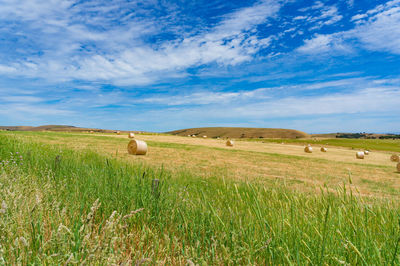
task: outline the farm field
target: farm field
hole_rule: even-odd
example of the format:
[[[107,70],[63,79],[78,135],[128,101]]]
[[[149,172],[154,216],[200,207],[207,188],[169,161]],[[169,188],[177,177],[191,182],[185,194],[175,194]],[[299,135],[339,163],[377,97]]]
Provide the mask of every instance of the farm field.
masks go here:
[[[190,171],[201,177],[208,178],[212,177],[246,181],[260,182],[265,184],[279,180],[294,188],[309,191],[319,190],[321,186],[335,189],[351,178],[353,185],[363,194],[367,195],[371,194],[383,196],[400,195],[400,180],[394,163],[388,159],[393,152],[373,150],[363,161],[355,158],[355,151],[345,147],[329,147],[327,154],[319,151],[319,146],[315,145],[313,154],[304,153],[304,145],[272,143],[263,143],[244,141],[236,141],[234,147],[225,147],[225,140],[194,138],[163,135],[137,135],[138,139],[145,140],[149,146],[149,153],[145,156],[129,156],[126,149],[129,141],[126,135],[42,132],[19,132],[15,134],[24,139],[43,143],[60,145],[77,150],[89,149],[101,154],[106,154],[130,162],[136,162],[158,168],[162,167],[173,172]],[[394,146],[399,145],[399,139]]]
[[[332,146],[345,147],[353,149],[363,149],[385,151],[400,152],[400,140],[384,139],[357,139],[335,138],[320,138],[316,138],[302,139],[288,139],[284,140],[276,139],[245,139],[245,141],[259,142],[266,143],[280,143],[283,141],[288,144],[308,144],[317,145]]]
[[[304,154],[302,142],[280,144],[283,140],[264,143],[252,141],[236,141],[234,147],[226,147],[223,140],[193,138],[163,135],[136,135],[148,143],[149,149],[147,156],[127,155],[126,147],[129,140],[126,135],[41,132],[0,132],[0,262],[48,264],[75,263],[115,264],[119,263],[148,264],[342,264],[399,264],[398,246],[400,238],[398,204],[400,174],[395,171],[395,163],[389,161],[391,151],[386,148],[386,142],[382,140],[382,149],[377,141],[370,154],[363,160],[355,160],[355,151],[348,147],[328,146],[328,153],[321,153],[315,142],[313,154]],[[152,184],[153,179],[160,179],[160,185],[156,190]]]

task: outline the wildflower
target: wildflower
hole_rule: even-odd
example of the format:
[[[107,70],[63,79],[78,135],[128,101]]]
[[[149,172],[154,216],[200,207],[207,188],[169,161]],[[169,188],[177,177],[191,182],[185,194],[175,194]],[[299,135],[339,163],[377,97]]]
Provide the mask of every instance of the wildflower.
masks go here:
[[[22,236],[21,235],[20,239],[19,239],[22,244],[27,247],[28,245],[28,243],[26,239]]]
[[[5,201],[2,201],[0,212],[1,213],[5,213],[7,209],[7,205]]]

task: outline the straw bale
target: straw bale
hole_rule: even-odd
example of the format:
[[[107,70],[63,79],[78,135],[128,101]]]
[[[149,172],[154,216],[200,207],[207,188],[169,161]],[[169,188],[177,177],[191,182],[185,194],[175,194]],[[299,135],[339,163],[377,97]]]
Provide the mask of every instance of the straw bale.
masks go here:
[[[234,146],[234,141],[232,140],[227,140],[226,145],[227,146],[232,146],[230,147]]]
[[[400,156],[396,154],[393,154],[390,158],[391,161],[394,162],[400,162]]]
[[[364,154],[365,156],[364,152],[357,152],[356,154],[356,158],[359,159],[364,159]]]
[[[147,152],[147,145],[145,141],[133,139],[128,144],[128,153],[134,155],[145,155]]]
[[[327,148],[325,147],[321,147],[321,152],[327,152]]]
[[[305,152],[308,153],[312,153],[312,147],[310,146],[306,146],[304,149]]]

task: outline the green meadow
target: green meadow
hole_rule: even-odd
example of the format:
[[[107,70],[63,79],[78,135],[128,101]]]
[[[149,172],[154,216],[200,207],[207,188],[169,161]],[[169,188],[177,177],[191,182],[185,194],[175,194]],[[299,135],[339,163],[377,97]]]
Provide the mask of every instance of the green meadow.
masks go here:
[[[74,150],[62,145],[40,143],[20,135],[0,133],[0,265],[5,264],[104,264],[108,265],[123,264],[150,265],[158,264],[193,265],[281,264],[290,265],[376,265],[399,264],[400,220],[398,203],[396,199],[374,196],[368,197],[359,195],[351,185],[351,178],[333,190],[322,187],[316,192],[303,192],[288,188],[284,182],[278,180],[269,184],[221,178],[204,178],[195,171],[174,171],[149,165],[143,162],[122,160],[109,154],[101,154],[91,150]],[[373,149],[375,143],[370,141],[367,148]]]

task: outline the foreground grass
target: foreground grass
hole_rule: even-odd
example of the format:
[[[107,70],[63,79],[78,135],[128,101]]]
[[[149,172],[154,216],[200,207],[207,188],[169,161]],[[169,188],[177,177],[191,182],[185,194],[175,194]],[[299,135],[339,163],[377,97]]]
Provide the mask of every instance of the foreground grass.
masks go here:
[[[312,138],[308,139],[242,139],[248,141],[263,142],[268,143],[280,143],[284,142],[286,143],[301,144],[324,145],[331,146],[344,147],[356,149],[362,149],[383,151],[400,152],[400,140],[384,139],[355,139],[333,138],[329,139],[319,138]]]
[[[168,171],[145,167],[139,164],[131,164],[89,151],[78,152],[54,146],[25,142],[16,137],[0,135],[0,264],[55,264],[68,263],[115,264],[119,263],[182,264],[189,262],[201,264],[381,264],[398,263],[399,226],[398,203],[388,200],[355,197],[344,186],[335,193],[322,192],[314,195],[294,192],[277,183],[270,187],[244,182],[234,182],[221,179],[201,179],[191,172],[181,172],[172,176]],[[152,185],[153,179],[160,179],[158,190]]]

